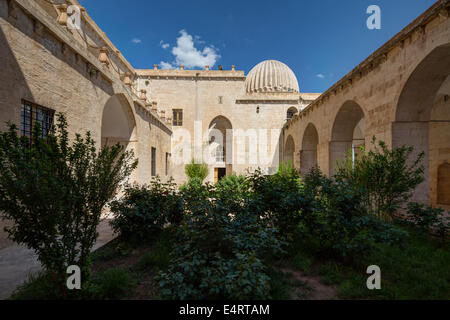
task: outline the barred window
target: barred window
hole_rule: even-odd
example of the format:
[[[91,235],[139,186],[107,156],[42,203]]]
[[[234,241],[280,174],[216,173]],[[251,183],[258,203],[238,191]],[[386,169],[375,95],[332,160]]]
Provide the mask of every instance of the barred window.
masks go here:
[[[21,135],[27,136],[31,138],[33,129],[33,127],[37,121],[40,124],[42,132],[41,137],[46,137],[52,129],[54,121],[54,117],[55,111],[38,105],[24,100],[22,100],[21,121]]]
[[[175,126],[182,126],[183,124],[183,110],[179,109],[173,109],[173,120],[172,125]]]

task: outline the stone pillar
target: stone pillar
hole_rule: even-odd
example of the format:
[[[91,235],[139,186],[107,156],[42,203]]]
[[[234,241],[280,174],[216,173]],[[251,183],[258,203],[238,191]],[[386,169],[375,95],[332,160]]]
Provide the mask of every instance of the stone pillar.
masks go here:
[[[424,174],[425,181],[418,186],[415,191],[411,200],[417,202],[429,203],[430,197],[430,181],[429,158],[429,122],[394,122],[392,125],[392,147],[395,148],[403,146],[413,146],[415,151],[411,154],[410,163],[414,161],[421,152],[426,153],[422,163],[425,169]]]

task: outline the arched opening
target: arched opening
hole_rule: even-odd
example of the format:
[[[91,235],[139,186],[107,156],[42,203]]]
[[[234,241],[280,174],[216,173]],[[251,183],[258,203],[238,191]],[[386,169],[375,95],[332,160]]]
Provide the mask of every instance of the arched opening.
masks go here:
[[[302,145],[300,153],[300,170],[302,174],[306,174],[314,167],[318,165],[317,156],[317,148],[319,139],[318,138],[318,133],[316,128],[311,122],[307,127],[303,136]]]
[[[396,121],[392,125],[392,144],[394,148],[404,145],[415,147],[411,162],[420,152],[424,152],[425,156],[423,164],[425,168],[425,181],[416,188],[412,200],[418,202],[429,203],[433,205],[448,205],[444,203],[439,203],[445,193],[449,193],[447,181],[446,166],[440,167],[443,163],[450,162],[450,76],[450,43],[436,48],[421,61],[412,73],[401,92],[396,111]]]
[[[294,159],[295,147],[295,143],[293,137],[290,135],[289,135],[286,140],[285,147],[284,152],[285,150],[284,158],[284,162],[289,164],[294,165]]]
[[[212,120],[209,126],[209,144],[215,144],[215,153],[214,176],[214,181],[215,183],[225,176],[232,173],[232,161],[233,157],[232,142],[232,136],[228,137],[231,134],[232,126],[231,122],[224,116],[218,116]]]
[[[297,108],[295,107],[290,107],[287,111],[286,119],[289,120],[293,118],[295,114],[299,113],[298,112]]]
[[[440,165],[438,169],[438,178],[437,197],[438,201],[436,202],[440,205],[446,205],[450,206],[450,166],[449,162],[444,164]]]
[[[353,158],[354,158],[361,146],[364,146],[365,128],[364,113],[362,108],[355,101],[348,101],[343,104],[338,113],[334,122],[330,144],[330,175],[334,175],[337,162],[343,160],[347,155],[351,154]]]
[[[101,130],[101,146],[111,146],[119,143],[124,146],[124,151],[133,151],[136,158],[138,156],[137,149],[137,140],[136,125],[133,113],[129,104],[125,97],[121,95],[113,95],[107,102],[103,110]],[[137,174],[136,169],[131,177],[131,181],[136,181]]]

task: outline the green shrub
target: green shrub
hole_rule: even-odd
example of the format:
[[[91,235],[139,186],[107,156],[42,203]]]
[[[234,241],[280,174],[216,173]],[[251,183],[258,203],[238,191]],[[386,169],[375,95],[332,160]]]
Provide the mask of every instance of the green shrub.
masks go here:
[[[110,222],[113,228],[122,238],[127,239],[144,240],[152,238],[162,230],[166,224],[176,225],[180,223],[183,217],[183,206],[182,199],[178,194],[176,190],[176,185],[171,181],[163,184],[157,176],[151,181],[150,185],[139,186],[135,185],[126,187],[122,198],[111,203],[111,210],[114,215],[114,219]]]
[[[301,215],[301,221],[299,231],[309,248],[323,254],[351,260],[357,256],[370,254],[376,248],[378,243],[398,243],[405,236],[404,232],[387,223],[382,221],[369,211],[362,200],[363,194],[346,181],[340,180],[334,181],[323,176],[318,169],[314,169],[305,178],[305,192],[313,192],[309,197],[315,200],[306,214]]]
[[[59,287],[55,286],[54,281],[51,276],[48,272],[42,272],[35,274],[31,274],[26,281],[15,290],[11,297],[12,300],[57,300],[64,299],[64,295]],[[69,294],[72,296],[79,293],[77,289],[73,291],[67,291],[66,296]]]
[[[167,268],[170,262],[170,249],[167,243],[168,239],[164,239],[156,242],[150,251],[145,253],[142,257],[138,264],[138,269],[143,270],[151,269],[155,268],[159,270],[163,270]]]
[[[430,207],[432,206],[419,203],[415,203],[411,202],[413,203],[408,203],[408,217],[413,224],[421,230],[426,233],[435,232],[440,238],[445,239],[448,234],[450,230],[450,224],[448,216],[443,209]]]
[[[268,226],[261,217],[262,213],[258,204],[250,198],[243,198],[241,202],[237,203],[214,197],[215,191],[211,185],[200,186],[198,195],[186,199],[186,216],[178,231],[176,243],[171,255],[171,262],[167,271],[159,274],[158,281],[163,297],[171,299],[259,299],[268,298],[270,293],[270,283],[266,267],[262,261],[265,255],[282,253],[282,243],[278,240],[277,229]]]
[[[38,122],[34,127],[31,139],[25,136],[19,137],[17,127],[9,123],[9,131],[0,134],[0,210],[2,217],[13,221],[14,225],[5,229],[10,239],[33,249],[45,270],[53,275],[49,278],[62,290],[61,295],[65,294],[66,268],[71,265],[78,265],[81,269],[83,278],[88,279],[90,271],[89,254],[98,236],[97,228],[103,208],[113,197],[123,181],[127,178],[137,165],[137,161],[133,161],[133,153],[123,152],[122,146],[104,147],[97,153],[94,141],[88,131],[84,139],[77,134],[72,144],[69,143],[66,118],[59,113],[55,132],[50,132],[48,136],[42,138],[42,132]]]
[[[125,269],[119,268],[110,268],[105,271],[94,276],[93,277],[88,289],[91,299],[103,300],[105,299],[116,300],[122,298],[127,294],[137,285],[137,281],[134,277],[133,274]]]
[[[362,190],[362,201],[380,217],[392,220],[397,210],[403,206],[410,198],[414,190],[420,183],[424,181],[424,167],[422,163],[424,156],[423,152],[418,155],[416,159],[411,159],[414,148],[404,146],[390,150],[383,141],[376,142],[375,136],[372,141],[372,149],[368,152],[363,149],[361,154],[353,161],[352,156],[348,155],[345,160],[338,164],[338,168],[335,179],[348,180],[350,186],[357,190]]]
[[[189,180],[196,178],[200,179],[203,182],[205,180],[209,173],[208,165],[204,163],[196,163],[194,159],[193,159],[189,165],[188,163],[185,167],[185,172]]]
[[[261,210],[273,226],[277,228],[284,237],[291,239],[300,221],[300,217],[303,211],[308,209],[310,205],[310,199],[305,198],[302,190],[303,188],[301,179],[299,174],[295,169],[287,167],[282,167],[275,175],[269,176],[262,175],[260,171],[256,170],[253,174],[248,177],[249,182],[253,193],[252,197],[259,202]]]

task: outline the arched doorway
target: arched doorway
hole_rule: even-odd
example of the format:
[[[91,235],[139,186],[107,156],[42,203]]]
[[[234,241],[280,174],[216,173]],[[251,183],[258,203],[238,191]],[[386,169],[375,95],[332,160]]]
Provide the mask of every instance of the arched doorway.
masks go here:
[[[337,115],[333,125],[330,146],[330,175],[334,175],[337,162],[343,160],[347,155],[352,154],[353,158],[362,145],[364,147],[365,128],[364,113],[362,108],[355,101],[346,101],[341,107]]]
[[[232,124],[226,117],[222,116],[218,116],[212,120],[209,126],[209,141],[210,145],[214,143],[215,147],[214,180],[215,183],[225,176],[232,173],[233,152],[232,143],[232,137],[227,137],[230,135],[232,128]]]
[[[435,49],[420,62],[408,79],[400,95],[396,112],[396,121],[392,125],[392,144],[394,148],[405,145],[414,147],[414,159],[420,152],[424,152],[425,156],[423,164],[425,168],[425,181],[417,187],[412,200],[435,205],[447,205],[439,202],[443,194],[450,193],[446,182],[445,165],[443,172],[440,166],[444,163],[450,162],[450,53],[450,44],[446,44]]]
[[[289,135],[286,140],[284,152],[285,152],[283,161],[288,164],[294,165],[294,159],[295,147],[295,143],[293,137],[290,135]]]
[[[115,95],[110,97],[103,109],[101,131],[101,146],[111,146],[119,143],[124,146],[124,151],[133,151],[135,157],[138,157],[137,148],[137,136],[135,119],[130,105],[125,97],[121,95]],[[131,176],[131,181],[136,181],[137,175],[136,169]]]
[[[306,174],[314,167],[318,165],[317,158],[317,148],[319,139],[318,138],[318,133],[316,128],[311,122],[307,127],[303,136],[302,145],[300,153],[300,171],[302,174]]]

